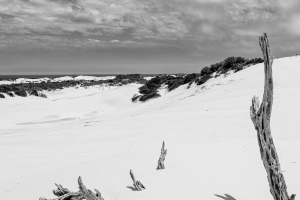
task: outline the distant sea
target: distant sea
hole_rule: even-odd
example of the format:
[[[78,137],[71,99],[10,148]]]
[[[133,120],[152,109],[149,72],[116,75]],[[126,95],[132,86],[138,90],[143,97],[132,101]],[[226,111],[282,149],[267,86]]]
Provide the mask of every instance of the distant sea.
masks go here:
[[[12,80],[20,78],[27,78],[31,79],[46,78],[44,77],[51,78],[55,78],[67,76],[75,77],[78,76],[92,76],[99,77],[112,76],[116,76],[121,74],[74,74],[76,75],[68,74],[49,75],[49,74],[47,75],[0,75],[0,80],[8,80],[12,79]],[[155,76],[159,74],[157,74],[140,74],[143,76]]]

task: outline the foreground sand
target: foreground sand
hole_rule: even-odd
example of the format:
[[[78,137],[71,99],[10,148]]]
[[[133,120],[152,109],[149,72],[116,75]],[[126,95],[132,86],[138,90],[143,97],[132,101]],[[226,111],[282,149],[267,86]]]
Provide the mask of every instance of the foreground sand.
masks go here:
[[[106,200],[120,199],[137,200],[145,200],[149,199],[166,200],[196,199],[211,200],[225,199],[230,200],[272,200],[265,171],[260,156],[255,131],[249,116],[249,108],[253,95],[259,95],[262,99],[263,87],[263,65],[259,64],[224,78],[212,80],[201,86],[193,86],[189,89],[183,86],[157,99],[144,103],[131,104],[131,98],[138,90],[139,85],[129,85],[105,91],[94,89],[66,89],[59,92],[47,93],[48,99],[32,97],[25,98],[17,97],[0,100],[1,119],[0,136],[0,199],[11,200],[33,200],[42,197],[53,198],[54,183],[59,183],[73,191],[78,191],[77,181],[78,175],[82,176],[84,184],[90,189],[97,188]],[[299,57],[275,59],[273,66],[274,86],[274,102],[271,123],[272,133],[288,188],[289,193],[300,194],[300,122],[300,61]],[[165,162],[166,170],[155,171],[163,139],[168,151]],[[132,183],[129,173],[130,168],[134,171],[136,178],[146,186],[146,190],[139,192],[130,190]]]

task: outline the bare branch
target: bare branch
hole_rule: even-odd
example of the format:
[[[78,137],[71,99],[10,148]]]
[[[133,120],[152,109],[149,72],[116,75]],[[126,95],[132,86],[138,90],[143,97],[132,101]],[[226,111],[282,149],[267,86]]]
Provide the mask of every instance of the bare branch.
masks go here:
[[[101,197],[101,193],[97,190],[95,188],[96,193],[95,194],[91,191],[87,189],[86,188],[83,183],[81,177],[79,177],[78,180],[79,187],[80,191],[76,192],[72,192],[66,188],[59,184],[55,184],[57,188],[58,189],[53,190],[53,193],[59,198],[49,199],[47,199],[42,197],[38,200],[84,200],[82,199],[89,200],[105,200]]]
[[[164,149],[165,144],[163,140],[163,142],[161,152],[160,159],[159,157],[158,163],[157,170],[164,169],[165,169],[164,163],[165,157],[167,153],[167,150]]]
[[[137,191],[141,191],[142,189],[146,189],[144,185],[139,181],[136,181],[136,180],[132,171],[131,169],[130,171],[130,175],[133,181],[133,184],[135,188]]]

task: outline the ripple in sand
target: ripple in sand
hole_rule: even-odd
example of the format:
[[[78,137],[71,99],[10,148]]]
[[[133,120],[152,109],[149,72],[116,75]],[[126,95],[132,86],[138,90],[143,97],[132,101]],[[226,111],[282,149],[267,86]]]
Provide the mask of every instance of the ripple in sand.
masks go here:
[[[66,118],[54,120],[43,121],[33,122],[29,122],[19,123],[16,125],[27,125],[40,124],[55,123],[59,123],[61,122],[72,121],[80,118],[70,117],[72,118]]]

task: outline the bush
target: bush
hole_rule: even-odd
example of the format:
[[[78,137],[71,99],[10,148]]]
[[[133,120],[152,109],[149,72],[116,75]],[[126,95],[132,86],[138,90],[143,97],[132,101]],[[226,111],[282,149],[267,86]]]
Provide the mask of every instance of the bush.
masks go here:
[[[205,67],[201,70],[200,75],[202,76],[211,74],[212,72],[209,67]]]
[[[163,84],[167,85],[168,91],[171,91],[177,88],[182,85],[189,83],[195,80],[200,74],[194,73],[192,74],[187,74],[189,75],[182,74],[178,74],[174,76],[170,75],[159,75],[153,78],[146,82],[143,86],[139,88],[139,93],[142,94],[138,100],[141,101],[145,101],[149,99],[154,98],[160,97],[160,96],[157,91],[161,86]],[[135,96],[131,99],[135,101],[136,99],[134,98]]]
[[[177,88],[182,85],[183,85],[183,79],[178,79],[180,80],[174,80],[169,82],[168,85],[168,91],[171,91]]]
[[[17,90],[16,92],[15,90],[15,95],[17,95],[23,97],[27,97],[27,95],[26,91],[22,90]]]
[[[205,75],[203,76],[197,80],[197,85],[199,85],[203,84],[212,77],[209,75]]]
[[[144,102],[149,100],[152,99],[160,97],[161,95],[156,92],[158,91],[156,91],[150,94],[143,95],[138,99],[142,102]]]
[[[139,89],[139,93],[145,95],[150,94],[156,91],[161,85],[161,83],[165,82],[164,81],[164,77],[158,77],[160,76],[155,77],[146,82],[145,85],[141,86]]]
[[[0,85],[0,92],[2,93],[6,93],[12,91],[12,86],[10,85]]]
[[[132,98],[132,102],[136,102],[141,96],[142,95],[139,95],[135,94]]]
[[[244,69],[244,65],[239,65],[235,68],[235,72],[236,72],[240,71]]]
[[[143,87],[142,85],[139,89],[139,93],[142,94],[149,94],[153,92],[154,91],[151,91],[145,84]]]
[[[115,79],[143,79],[143,76],[139,74],[129,74],[125,75],[117,75]]]
[[[39,93],[39,97],[46,98],[48,97],[44,94],[40,92]]]
[[[251,64],[252,65],[264,62],[264,60],[260,58],[256,58],[249,60],[244,64],[247,65]]]
[[[222,68],[223,65],[221,61],[220,63],[216,63],[211,65],[210,68],[210,70],[212,73],[217,71]]]
[[[193,73],[191,74],[186,75],[184,79],[183,80],[183,84],[185,84],[189,83],[194,80],[194,79],[198,77],[199,74]]]
[[[14,97],[14,94],[11,92],[6,93],[11,97]]]
[[[0,94],[0,98],[4,98],[6,97],[2,94]]]
[[[182,74],[172,75],[165,75],[161,74],[145,82],[143,86],[139,88],[139,93],[143,95],[138,96],[140,97],[135,96],[131,99],[134,101],[138,100],[145,101],[152,98],[156,98],[160,96],[157,91],[161,86],[163,84],[167,85],[168,90],[171,91],[177,88],[182,85],[189,83],[188,88],[195,82],[196,84],[200,85],[206,82],[211,78],[212,78],[211,73],[217,72],[216,77],[222,73],[226,73],[227,71],[232,70],[238,71],[243,69],[245,65],[252,63],[254,64],[264,61],[260,58],[256,58],[251,60],[241,57],[227,57],[224,61],[210,65],[210,67],[204,67],[199,74],[195,73],[186,75]],[[122,78],[119,75],[118,78]]]
[[[151,79],[147,82],[146,83],[145,85],[151,90],[153,90],[159,88],[161,84],[163,81],[162,82],[162,77],[155,77]]]
[[[35,90],[29,91],[29,95],[37,96],[38,98],[39,94],[38,91],[34,89]]]
[[[225,59],[223,65],[223,70],[228,70],[233,67],[233,66],[235,62],[235,58],[233,57],[229,57]]]

